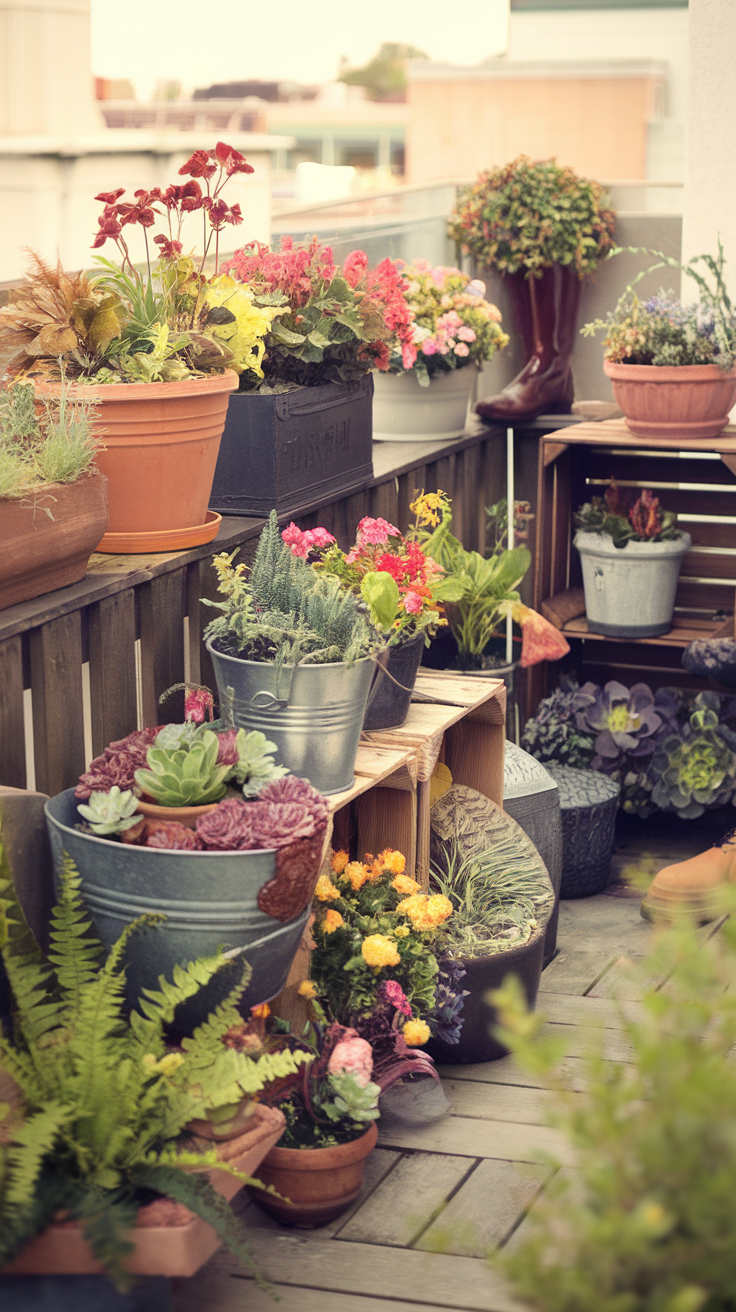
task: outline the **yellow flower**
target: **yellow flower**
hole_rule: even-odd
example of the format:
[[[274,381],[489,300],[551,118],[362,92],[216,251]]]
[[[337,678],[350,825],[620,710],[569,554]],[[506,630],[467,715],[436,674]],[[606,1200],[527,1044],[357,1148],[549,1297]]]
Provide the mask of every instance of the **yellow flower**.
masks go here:
[[[324,933],[330,934],[339,928],[344,924],[344,920],[341,914],[337,911],[333,909],[328,909],[325,916],[322,926]]]
[[[406,915],[411,921],[414,929],[418,931],[427,931],[435,928],[452,914],[452,903],[443,895],[434,895],[430,897],[419,892],[403,899],[395,909],[398,914]]]
[[[439,489],[436,493],[421,493],[410,506],[410,510],[414,514],[421,525],[438,526],[443,512],[449,508],[449,497]]]
[[[391,882],[391,887],[397,892],[406,897],[421,891],[421,887],[419,883],[410,877],[403,874],[397,874]]]
[[[347,852],[342,849],[333,855],[331,861],[331,867],[334,872],[340,874],[348,864],[349,860],[349,856]]]
[[[408,1046],[420,1046],[426,1043],[430,1037],[430,1030],[428,1025],[425,1021],[416,1019],[407,1020],[401,1032],[404,1040]]]
[[[167,1053],[167,1054],[158,1061],[156,1069],[166,1076],[173,1074],[184,1062],[185,1058],[181,1053],[175,1052]]]
[[[228,365],[239,373],[249,368],[259,377],[264,377],[261,364],[265,350],[265,337],[271,327],[272,320],[283,312],[279,307],[261,307],[253,305],[253,295],[248,288],[225,273],[211,279],[205,293],[206,305],[211,308],[225,308],[233,314],[234,320],[227,324],[208,328],[205,332],[224,344],[233,353]]]
[[[342,877],[344,881],[349,883],[354,891],[358,891],[370,878],[370,874],[368,869],[365,864],[356,861],[348,864],[342,873]]]
[[[377,969],[385,967],[398,965],[401,959],[394,943],[384,935],[376,934],[367,937],[363,942],[361,950],[364,958],[368,965]]]
[[[314,999],[317,995],[317,990],[314,985],[310,980],[304,980],[299,984],[297,992],[302,997],[308,999]]]
[[[255,1019],[267,1019],[271,1014],[271,1010],[268,1003],[262,1003],[251,1008],[251,1016]]]
[[[403,874],[407,860],[401,852],[390,849],[386,849],[380,855],[379,859],[383,866],[384,870],[397,876]]]
[[[320,875],[315,888],[315,896],[319,901],[326,902],[338,899],[341,895],[339,890],[332,882],[327,875]]]
[[[393,931],[394,937],[400,938],[407,937],[410,933],[409,928],[405,925],[401,925],[396,927]]]
[[[429,897],[427,908],[427,912],[433,919],[435,924],[440,924],[450,916],[453,912],[452,903],[445,895],[435,894]]]

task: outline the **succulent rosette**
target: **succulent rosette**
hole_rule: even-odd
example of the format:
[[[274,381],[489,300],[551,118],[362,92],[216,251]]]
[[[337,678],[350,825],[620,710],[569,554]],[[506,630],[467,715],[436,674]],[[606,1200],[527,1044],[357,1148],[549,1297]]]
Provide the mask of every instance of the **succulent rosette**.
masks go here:
[[[730,699],[722,698],[718,693],[707,691],[697,695],[693,702],[688,722],[675,733],[668,735],[659,746],[652,763],[655,780],[652,790],[652,800],[660,809],[673,812],[685,819],[695,819],[706,810],[734,802],[736,786],[736,734],[722,721]]]
[[[637,683],[629,689],[613,679],[602,688],[587,682],[578,692],[576,722],[581,731],[596,731],[594,745],[596,754],[592,762],[592,768],[602,770],[608,762],[618,761],[622,754],[633,756],[650,756],[654,749],[654,738],[663,723],[663,718],[655,709],[654,694],[645,683]]]

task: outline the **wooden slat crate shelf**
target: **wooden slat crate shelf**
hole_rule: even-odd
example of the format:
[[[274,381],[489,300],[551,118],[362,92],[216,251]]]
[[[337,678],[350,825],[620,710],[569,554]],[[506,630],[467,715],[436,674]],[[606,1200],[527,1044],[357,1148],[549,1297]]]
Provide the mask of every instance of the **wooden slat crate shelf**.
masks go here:
[[[597,423],[583,423],[541,437],[539,456],[535,588],[534,606],[560,627],[573,646],[574,662],[581,676],[602,682],[627,670],[630,683],[642,678],[654,685],[673,682],[682,686],[704,685],[681,669],[681,651],[694,639],[734,635],[734,590],[736,586],[736,429],[731,427],[709,441],[648,439],[634,437],[621,419]],[[578,553],[574,549],[572,515],[581,503],[601,494],[612,476],[622,487],[653,489],[665,508],[676,511],[679,525],[692,536],[693,547],[683,558],[672,629],[660,637],[635,640],[588,633],[582,600],[582,575]],[[557,669],[541,667],[533,676],[535,702],[556,679]]]

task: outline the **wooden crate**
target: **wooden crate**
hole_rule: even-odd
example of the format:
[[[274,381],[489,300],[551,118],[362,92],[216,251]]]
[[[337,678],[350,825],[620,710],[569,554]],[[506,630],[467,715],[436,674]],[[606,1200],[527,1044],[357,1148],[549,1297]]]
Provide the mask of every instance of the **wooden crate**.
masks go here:
[[[535,573],[535,607],[560,627],[574,650],[570,661],[582,677],[600,683],[614,677],[626,683],[643,680],[656,687],[662,684],[703,687],[703,681],[681,669],[682,650],[694,639],[734,635],[734,589],[736,585],[736,428],[729,427],[717,438],[706,441],[680,440],[675,443],[633,437],[621,419],[598,423],[585,423],[541,437],[539,452],[537,531]],[[588,632],[582,596],[582,574],[578,553],[572,548],[572,513],[585,501],[601,493],[612,476],[624,487],[653,489],[666,508],[676,511],[679,525],[692,536],[693,546],[683,559],[671,631],[659,637],[640,639],[614,639]],[[558,667],[539,667],[534,673],[534,704],[556,682]]]

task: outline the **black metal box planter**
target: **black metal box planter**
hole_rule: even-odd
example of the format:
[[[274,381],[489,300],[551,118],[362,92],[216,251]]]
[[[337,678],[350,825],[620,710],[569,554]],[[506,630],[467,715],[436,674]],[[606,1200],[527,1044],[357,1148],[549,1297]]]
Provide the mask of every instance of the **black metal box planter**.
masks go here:
[[[361,489],[372,476],[372,413],[373,377],[369,374],[357,382],[325,384],[277,394],[231,393],[209,507],[221,513],[267,517],[273,507],[280,514],[291,514]]]

